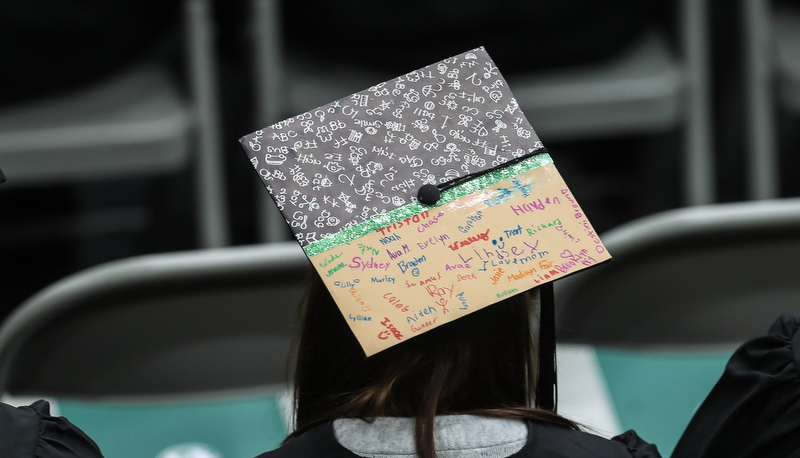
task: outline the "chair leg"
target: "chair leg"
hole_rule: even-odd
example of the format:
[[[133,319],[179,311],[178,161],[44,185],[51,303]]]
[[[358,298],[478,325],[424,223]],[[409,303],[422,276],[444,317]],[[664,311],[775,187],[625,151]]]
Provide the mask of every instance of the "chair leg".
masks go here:
[[[252,0],[253,13],[254,53],[253,60],[255,68],[256,106],[257,120],[260,125],[265,125],[279,121],[283,114],[283,74],[285,67],[282,57],[280,7],[279,0]],[[266,242],[276,242],[285,240],[284,234],[286,233],[284,219],[277,207],[260,184],[257,193],[257,207],[259,240]]]
[[[774,71],[774,49],[771,31],[771,13],[768,0],[742,0],[743,33],[744,47],[745,99],[746,127],[748,160],[747,167],[747,194],[750,199],[768,199],[778,197],[779,193],[774,94],[772,82]]]
[[[709,36],[708,5],[706,0],[683,0],[681,6],[682,45],[687,63],[687,119],[685,132],[684,189],[684,199],[690,205],[701,205],[713,203],[716,199],[715,184],[715,164],[712,145],[709,79]]]
[[[211,17],[211,5],[209,0],[187,0],[186,5],[187,38],[189,77],[191,84],[196,129],[194,133],[197,151],[196,176],[199,222],[199,235],[200,245],[205,248],[218,247],[229,245],[228,215],[226,206],[225,171],[221,153],[218,84],[214,44],[214,34]]]

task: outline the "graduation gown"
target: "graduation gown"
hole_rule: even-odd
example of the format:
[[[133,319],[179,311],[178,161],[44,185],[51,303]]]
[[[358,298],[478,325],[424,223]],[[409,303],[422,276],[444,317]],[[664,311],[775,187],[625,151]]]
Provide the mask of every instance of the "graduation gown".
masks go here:
[[[654,445],[646,443],[631,430],[610,440],[581,431],[575,431],[548,425],[542,425],[528,421],[528,442],[520,451],[509,456],[509,458],[572,458],[576,457],[591,458],[660,458],[661,456]],[[326,422],[311,429],[299,436],[290,440],[279,449],[260,455],[256,458],[301,458],[305,457],[324,458],[353,458],[358,456],[341,445],[334,436],[332,422]]]
[[[734,353],[720,379],[694,416],[681,438],[673,453],[672,458],[710,458],[715,457],[738,458],[777,458],[800,457],[800,355],[800,320],[793,316],[782,315],[773,324],[766,335],[748,341]]]
[[[16,407],[0,403],[0,457],[21,458],[102,458],[102,454],[96,444],[80,430],[63,417],[52,417],[49,412],[49,403],[43,400],[39,400],[30,406]]]

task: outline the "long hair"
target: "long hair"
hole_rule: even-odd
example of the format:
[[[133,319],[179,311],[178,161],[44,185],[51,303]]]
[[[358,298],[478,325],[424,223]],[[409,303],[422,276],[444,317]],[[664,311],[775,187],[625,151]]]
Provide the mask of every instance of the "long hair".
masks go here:
[[[528,293],[520,294],[485,308],[367,358],[321,280],[315,274],[300,310],[300,339],[295,376],[295,399],[296,429],[289,438],[297,436],[315,425],[340,418],[356,418],[367,420],[382,416],[415,418],[415,442],[419,458],[435,458],[433,427],[435,415],[470,414],[511,418],[522,418],[576,430],[576,424],[550,411],[532,408],[537,368],[530,320],[531,301]]]

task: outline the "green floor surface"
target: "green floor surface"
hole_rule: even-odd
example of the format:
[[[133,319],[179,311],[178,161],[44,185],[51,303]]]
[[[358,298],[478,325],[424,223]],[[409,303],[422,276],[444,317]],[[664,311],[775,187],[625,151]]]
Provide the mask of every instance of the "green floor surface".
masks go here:
[[[597,356],[623,430],[633,429],[646,441],[657,445],[662,457],[669,457],[694,413],[719,379],[733,350],[712,352],[652,352],[597,348]]]
[[[154,458],[167,447],[188,443],[201,444],[225,458],[252,458],[259,454],[277,447],[287,434],[277,396],[260,396],[216,401],[172,402],[137,404],[116,404],[63,400],[57,402],[61,413],[95,440],[106,458]]]

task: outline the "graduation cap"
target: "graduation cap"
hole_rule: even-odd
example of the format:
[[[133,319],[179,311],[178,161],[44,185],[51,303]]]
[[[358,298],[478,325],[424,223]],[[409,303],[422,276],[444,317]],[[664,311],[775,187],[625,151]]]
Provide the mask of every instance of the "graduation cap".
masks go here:
[[[323,281],[368,357],[503,299],[545,284],[541,291],[540,373],[537,405],[553,409],[554,367],[554,335],[552,286],[550,282],[611,258],[512,95],[497,67],[483,48],[477,48],[406,74],[246,135],[240,140],[252,164]]]

